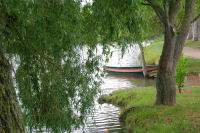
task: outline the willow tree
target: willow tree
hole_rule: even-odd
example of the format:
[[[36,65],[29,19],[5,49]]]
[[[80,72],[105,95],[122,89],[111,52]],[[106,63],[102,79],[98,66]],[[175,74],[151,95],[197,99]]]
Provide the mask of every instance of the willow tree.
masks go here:
[[[84,42],[82,37],[83,27],[80,2],[72,0],[1,0],[0,3],[0,84],[0,132],[5,133],[21,133],[25,132],[25,128],[30,131],[42,131],[46,130],[52,132],[62,132],[66,131],[70,132],[72,128],[76,128],[83,124],[85,119],[86,114],[88,114],[94,101],[93,98],[98,93],[99,80],[97,81],[99,77],[99,71],[97,69],[99,57],[95,56],[92,48],[88,46],[86,52],[82,53],[82,49],[85,48]],[[82,55],[84,53],[84,60]]]
[[[176,104],[176,89],[175,72],[177,64],[182,52],[185,41],[187,37],[190,25],[192,21],[192,16],[194,5],[195,4],[199,4],[199,0],[195,2],[195,0],[137,0],[113,1],[102,0],[96,1],[93,4],[95,8],[94,11],[97,17],[102,16],[100,22],[104,23],[102,27],[104,31],[103,37],[110,37],[111,40],[114,35],[119,35],[118,40],[123,40],[121,41],[127,40],[133,42],[141,41],[141,37],[144,32],[140,32],[139,30],[143,20],[154,12],[164,27],[164,42],[162,54],[159,63],[159,68],[156,87],[157,89],[156,104],[172,105]],[[141,16],[142,12],[141,13],[139,9],[143,6],[151,7],[146,16]],[[178,15],[180,15],[181,8],[183,11],[182,17],[178,20]],[[106,25],[110,25],[110,30],[106,29]],[[104,10],[100,11],[99,9],[103,8]],[[104,13],[108,14],[103,16]],[[132,30],[126,30],[130,28]],[[117,39],[114,40],[117,41]]]

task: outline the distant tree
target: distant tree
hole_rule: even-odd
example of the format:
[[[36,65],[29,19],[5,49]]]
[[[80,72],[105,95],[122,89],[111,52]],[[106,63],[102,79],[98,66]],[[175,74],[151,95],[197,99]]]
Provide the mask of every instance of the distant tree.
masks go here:
[[[189,32],[188,39],[190,39],[194,41],[200,41],[200,7],[200,1],[198,0],[197,1],[196,3],[199,3],[199,4],[196,4],[195,5],[194,9],[193,18],[194,18],[191,24],[190,31]]]

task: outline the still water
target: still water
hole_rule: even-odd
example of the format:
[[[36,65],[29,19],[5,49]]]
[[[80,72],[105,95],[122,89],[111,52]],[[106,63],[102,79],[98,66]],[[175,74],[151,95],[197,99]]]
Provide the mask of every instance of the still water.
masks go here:
[[[98,97],[95,102],[95,110],[93,115],[89,116],[88,117],[87,123],[84,129],[83,128],[73,131],[73,133],[84,133],[82,132],[91,133],[125,133],[125,128],[122,123],[120,123],[118,116],[120,112],[120,109],[110,104],[102,104],[102,105],[97,102]],[[116,90],[125,89],[133,89],[139,87],[147,87],[151,86],[155,87],[155,80],[151,79],[148,79],[138,78],[131,76],[113,75],[107,74],[103,79],[103,84],[101,85],[101,89],[103,94],[108,94]],[[138,61],[139,50],[137,46],[133,47],[126,51],[123,57],[121,51],[118,49],[113,49],[113,54],[108,63],[105,63],[105,65],[114,66],[139,66],[140,64],[139,59]],[[186,78],[185,86],[200,86],[200,74],[189,74]]]
[[[80,129],[73,132],[76,133],[81,133],[84,131],[87,133],[103,133],[106,131],[108,131],[110,133],[124,133],[125,131],[123,124],[124,123],[120,123],[118,116],[120,112],[120,109],[110,104],[98,104],[97,100],[95,103],[95,111],[93,115],[94,115],[92,120],[92,116],[89,116],[86,127],[85,129]],[[103,95],[104,94],[108,94],[116,90],[123,89],[140,87],[149,86],[154,86],[155,84],[154,80],[145,80],[141,78],[136,78],[129,76],[129,77],[117,75],[107,75],[103,80],[105,81],[104,82],[101,87]]]

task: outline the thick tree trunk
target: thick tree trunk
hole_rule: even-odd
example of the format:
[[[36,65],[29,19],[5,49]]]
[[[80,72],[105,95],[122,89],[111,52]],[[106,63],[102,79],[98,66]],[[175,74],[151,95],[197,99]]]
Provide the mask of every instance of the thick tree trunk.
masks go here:
[[[172,30],[171,32],[171,28],[166,26],[165,29],[166,32],[165,33],[164,44],[162,53],[159,64],[159,69],[157,77],[157,81],[156,85],[157,91],[157,95],[156,104],[173,105],[176,103],[176,86],[175,77],[175,73],[173,69],[173,60],[174,50],[176,38]]]
[[[21,111],[17,98],[15,90],[13,86],[13,84],[11,76],[10,66],[8,61],[5,57],[2,49],[1,40],[1,36],[0,39],[0,133],[24,133],[24,123],[21,116]]]
[[[170,4],[169,14],[168,15],[167,8],[165,8],[165,16],[161,16],[164,26],[165,24],[165,33],[164,44],[162,53],[159,64],[159,69],[157,79],[156,87],[157,91],[156,104],[172,105],[176,104],[176,88],[175,73],[176,67],[182,52],[184,44],[188,34],[191,23],[192,17],[193,8],[195,0],[186,0],[185,7],[185,12],[183,21],[182,21],[180,29],[178,29],[178,33],[175,28],[175,24],[177,19],[178,11],[181,6],[181,1],[177,1],[177,6],[175,6],[173,2],[171,3]],[[157,14],[161,15],[160,11],[156,8],[153,10],[157,10]]]
[[[139,45],[138,43],[141,53],[142,64],[143,74],[145,78],[148,76],[148,73],[146,69],[146,63],[144,55],[143,46],[140,42]]]

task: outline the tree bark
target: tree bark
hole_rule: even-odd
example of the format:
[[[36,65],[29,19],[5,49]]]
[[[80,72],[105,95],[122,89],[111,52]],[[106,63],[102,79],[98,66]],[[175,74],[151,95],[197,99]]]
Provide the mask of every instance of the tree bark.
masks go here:
[[[24,123],[22,117],[21,111],[17,98],[15,90],[13,86],[13,82],[11,76],[11,68],[7,59],[5,58],[2,47],[2,43],[1,36],[0,37],[0,132],[3,133],[23,133],[25,132]]]
[[[176,38],[173,32],[172,30],[171,32],[171,27],[168,25],[166,25],[165,28],[165,33],[164,44],[162,54],[159,63],[159,68],[157,78],[156,88],[157,88],[156,104],[172,105],[176,104],[176,87],[175,76],[175,72],[173,69],[173,60],[174,50]]]
[[[141,43],[138,43],[141,53],[142,64],[143,74],[145,78],[148,76],[148,73],[146,69],[146,63],[144,55],[143,46]]]

